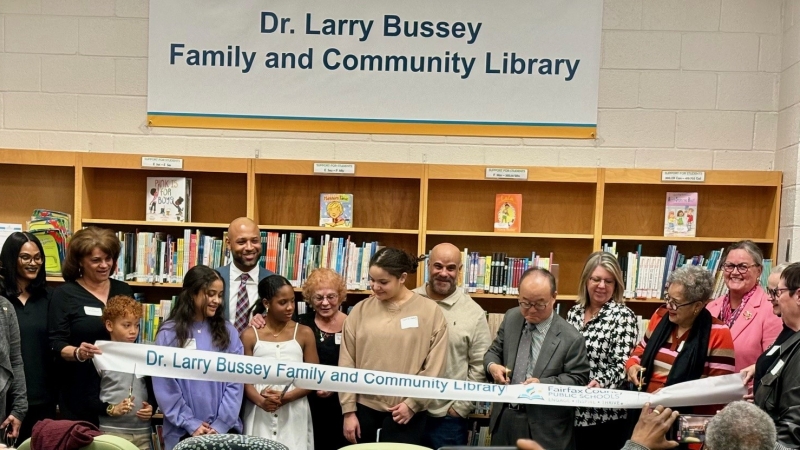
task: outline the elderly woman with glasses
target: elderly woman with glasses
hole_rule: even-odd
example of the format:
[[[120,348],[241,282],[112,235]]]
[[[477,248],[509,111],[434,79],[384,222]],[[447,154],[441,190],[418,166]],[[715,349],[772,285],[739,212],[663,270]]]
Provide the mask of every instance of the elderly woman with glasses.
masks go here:
[[[638,324],[635,314],[624,305],[622,272],[616,258],[608,252],[595,252],[588,257],[582,273],[576,305],[569,310],[566,320],[584,336],[591,369],[589,387],[617,389],[625,383],[625,363],[637,341],[638,335]],[[575,434],[577,450],[588,449],[599,450],[606,449],[617,450],[625,444],[626,414],[625,409],[587,408],[578,407],[576,411]]]
[[[334,366],[338,365],[343,326],[346,314],[340,311],[340,306],[346,299],[347,289],[344,279],[334,271],[325,267],[312,271],[302,288],[304,298],[311,306],[310,311],[298,317],[298,322],[311,328],[314,333],[318,356],[321,364]],[[342,435],[343,423],[343,416],[337,393],[319,391],[308,396],[311,411],[314,434],[314,450],[338,449],[349,444]]]
[[[714,317],[719,319],[730,328],[736,354],[736,370],[739,371],[755,363],[759,356],[773,344],[782,329],[781,320],[773,313],[768,295],[759,285],[759,279],[762,273],[763,255],[759,247],[750,240],[733,243],[727,248],[722,266],[723,273],[728,292],[710,303],[707,308]]]
[[[707,270],[698,266],[686,266],[673,271],[669,276],[667,282],[666,306],[660,308],[653,314],[643,340],[637,345],[626,364],[628,380],[650,393],[666,386],[707,377],[733,373],[735,363],[733,341],[728,327],[708,311],[705,307],[712,293],[714,279]]]

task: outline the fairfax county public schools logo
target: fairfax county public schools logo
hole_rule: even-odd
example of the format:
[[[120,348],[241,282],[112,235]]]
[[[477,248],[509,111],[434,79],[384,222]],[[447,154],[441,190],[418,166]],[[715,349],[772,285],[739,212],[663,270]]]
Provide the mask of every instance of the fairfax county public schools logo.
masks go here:
[[[530,400],[544,400],[543,394],[545,390],[545,386],[538,385],[534,384],[529,387],[522,393],[517,397]]]

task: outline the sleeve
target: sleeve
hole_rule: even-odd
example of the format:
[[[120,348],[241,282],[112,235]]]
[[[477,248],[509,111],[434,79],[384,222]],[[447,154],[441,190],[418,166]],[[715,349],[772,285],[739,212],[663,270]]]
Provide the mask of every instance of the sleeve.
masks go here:
[[[483,366],[487,380],[494,380],[488,370],[490,363],[505,365],[503,358],[504,334],[504,329],[510,313],[507,311],[498,330],[497,335],[484,356]]]
[[[235,383],[227,382],[225,385],[221,403],[217,411],[216,419],[209,425],[219,433],[226,433],[237,425],[238,420],[243,401],[244,387],[243,383]],[[228,326],[231,333],[231,342],[227,352],[230,354],[243,355],[244,351],[243,345],[232,326]]]
[[[202,421],[195,418],[193,412],[186,404],[182,394],[182,389],[176,378],[171,378],[153,377],[152,380],[154,393],[164,415],[165,419],[174,425],[181,428],[190,435],[202,425]],[[163,329],[158,332],[156,340],[156,345],[167,346],[175,340],[174,332],[169,329]]]
[[[781,318],[768,311],[768,318],[765,319],[763,326],[761,346],[762,352],[768,350],[774,343],[783,328],[783,322]]]
[[[626,362],[631,354],[631,350],[636,346],[636,340],[638,336],[638,328],[636,318],[631,311],[624,307],[616,316],[615,326],[610,332],[611,334],[610,351],[607,355],[607,359],[598,372],[595,377],[603,388],[612,389],[618,388],[621,381],[625,380],[626,366]]]
[[[447,326],[443,313],[436,305],[436,325],[430,340],[431,343],[428,352],[420,370],[414,375],[432,377],[439,377],[443,375],[446,368],[447,360],[448,342],[449,344]],[[415,413],[427,409],[432,399],[421,399],[407,398],[403,400]]]
[[[556,376],[541,378],[540,383],[547,384],[568,385],[585,386],[589,381],[590,366],[584,340],[582,336],[578,336],[578,338],[574,339],[566,353],[563,365],[563,372]]]
[[[350,368],[355,368],[356,335],[355,332],[360,313],[360,308],[356,307],[345,320],[343,330],[343,337],[339,355],[339,367]],[[338,394],[343,414],[356,411],[356,406],[357,394],[351,393],[339,392]]]
[[[735,358],[733,341],[729,328],[723,324],[712,325],[711,334],[709,340],[709,351],[704,374],[709,377],[731,374],[736,372],[735,367]]]
[[[486,377],[483,368],[483,358],[491,343],[488,322],[482,314],[477,317],[477,322],[469,341],[469,355],[467,380],[477,382],[486,382]],[[456,401],[452,404],[452,408],[462,417],[467,417],[472,411],[474,407],[474,402],[466,401]]]
[[[621,450],[650,450],[650,449],[630,440],[628,440],[622,448]]]
[[[69,340],[71,332],[70,325],[72,318],[69,311],[69,298],[63,291],[64,284],[61,288],[54,290],[49,306],[48,319],[48,329],[51,348],[56,358],[61,360],[61,351],[66,347],[70,345]]]
[[[14,308],[8,301],[3,302],[8,305],[8,313],[6,317],[8,327],[8,340],[10,361],[13,373],[13,377],[9,391],[11,403],[10,413],[20,421],[24,420],[28,407],[25,375],[21,353],[21,343],[20,339],[19,326]]]
[[[777,432],[777,441],[786,446],[795,447],[800,441],[800,379],[795,378],[784,385],[785,387],[781,395],[787,401],[780,401],[781,405],[789,405],[787,408],[780,412],[780,416],[775,421]]]

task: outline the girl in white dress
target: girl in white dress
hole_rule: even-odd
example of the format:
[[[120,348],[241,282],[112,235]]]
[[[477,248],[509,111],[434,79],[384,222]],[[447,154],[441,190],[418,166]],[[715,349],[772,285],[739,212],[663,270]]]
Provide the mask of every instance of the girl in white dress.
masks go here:
[[[263,300],[254,306],[254,313],[263,313],[266,308],[265,325],[262,329],[249,328],[242,332],[241,337],[246,355],[290,362],[302,362],[319,364],[313,332],[309,327],[297,323],[291,320],[294,311],[295,294],[290,282],[281,276],[273,275],[262,280],[258,286],[259,297]],[[314,450],[312,420],[309,405],[306,397],[311,391],[291,386],[281,400],[281,394],[285,386],[257,384],[245,385],[244,434],[258,436],[280,442],[292,450]]]

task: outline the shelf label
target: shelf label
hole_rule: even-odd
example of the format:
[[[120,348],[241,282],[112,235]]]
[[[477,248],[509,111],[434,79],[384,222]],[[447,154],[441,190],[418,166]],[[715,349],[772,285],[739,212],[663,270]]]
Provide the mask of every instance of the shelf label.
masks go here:
[[[152,168],[169,169],[183,169],[183,159],[179,158],[170,158],[148,157],[142,156],[142,167]]]
[[[527,180],[528,176],[528,169],[498,168],[486,168],[485,177],[487,179],[500,179],[523,180]]]
[[[705,181],[705,171],[662,171],[662,182],[699,182],[701,183]]]
[[[314,174],[355,174],[355,164],[349,163],[314,163]]]

